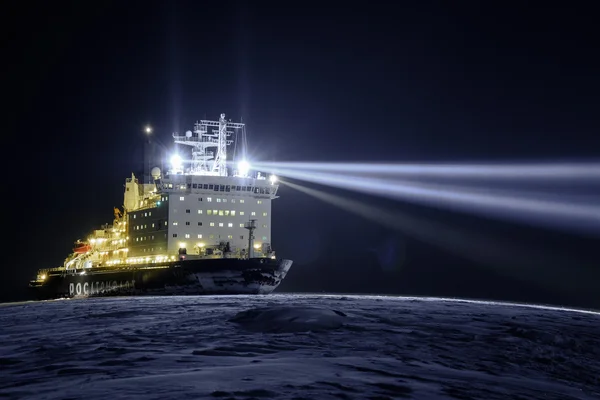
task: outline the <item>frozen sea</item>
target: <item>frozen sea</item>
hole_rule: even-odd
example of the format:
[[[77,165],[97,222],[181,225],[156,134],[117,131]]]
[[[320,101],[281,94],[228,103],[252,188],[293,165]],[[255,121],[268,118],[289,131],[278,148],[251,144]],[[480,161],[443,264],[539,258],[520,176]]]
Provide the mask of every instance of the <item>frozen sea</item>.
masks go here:
[[[449,399],[600,399],[600,314],[589,311],[448,299],[342,295],[273,294],[264,296],[158,297],[124,297],[3,304],[0,308],[0,398],[19,399]]]

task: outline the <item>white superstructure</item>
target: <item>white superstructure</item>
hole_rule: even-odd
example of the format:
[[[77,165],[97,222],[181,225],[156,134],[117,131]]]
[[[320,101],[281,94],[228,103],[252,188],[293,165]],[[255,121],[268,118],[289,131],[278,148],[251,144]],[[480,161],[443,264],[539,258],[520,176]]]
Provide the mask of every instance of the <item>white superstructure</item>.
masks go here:
[[[245,159],[241,158],[238,163],[228,162],[227,147],[232,142],[227,138],[233,133],[232,129],[244,129],[244,124],[227,121],[223,113],[218,121],[200,120],[193,132],[188,131],[185,136],[173,135],[175,143],[192,147],[192,157],[188,160],[178,155],[174,157],[172,166],[164,176],[156,167],[152,172],[154,184],[141,184],[133,175],[125,184],[124,206],[128,225],[128,258],[146,258],[182,256],[189,257],[275,257],[271,247],[271,201],[277,197],[278,186],[275,177],[249,171]],[[253,219],[252,226],[256,228],[249,231],[248,226]],[[252,242],[249,237],[252,232],[254,237]],[[245,155],[243,147],[239,154]]]

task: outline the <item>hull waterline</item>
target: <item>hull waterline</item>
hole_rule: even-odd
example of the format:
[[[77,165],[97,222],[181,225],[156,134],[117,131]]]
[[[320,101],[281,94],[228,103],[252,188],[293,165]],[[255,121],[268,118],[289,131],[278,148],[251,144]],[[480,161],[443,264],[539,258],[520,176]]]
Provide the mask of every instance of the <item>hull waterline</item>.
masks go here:
[[[268,294],[273,292],[285,277],[292,264],[292,260],[280,259],[256,258],[252,259],[211,259],[189,260],[166,263],[159,265],[146,265],[142,266],[86,270],[48,275],[43,282],[32,282],[30,286],[37,299],[76,298],[98,297],[122,295],[198,295],[223,294]]]

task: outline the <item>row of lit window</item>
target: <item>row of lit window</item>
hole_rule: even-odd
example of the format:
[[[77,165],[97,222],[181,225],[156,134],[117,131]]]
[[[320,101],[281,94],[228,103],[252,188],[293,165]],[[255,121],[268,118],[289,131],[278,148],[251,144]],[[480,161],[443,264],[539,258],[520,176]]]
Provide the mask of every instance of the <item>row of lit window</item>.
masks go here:
[[[136,242],[141,242],[149,240],[154,240],[155,236],[152,235],[148,236],[140,237],[136,238]],[[190,239],[191,238],[191,234],[187,233],[183,235],[186,239]],[[197,239],[201,239],[203,238],[203,234],[197,234]],[[215,238],[215,234],[210,234],[208,238],[213,239]],[[263,236],[261,240],[266,241],[267,240],[267,236]],[[173,233],[173,238],[177,238],[178,234],[177,233]],[[234,235],[228,235],[227,238],[232,240],[233,236]],[[240,239],[244,240],[244,235],[240,235]],[[220,235],[218,235],[219,237],[220,239]]]
[[[213,227],[217,226],[215,222],[211,222],[210,221],[209,226]],[[223,222],[221,222],[217,224],[219,227],[223,227],[225,226]],[[186,226],[190,226],[192,224],[188,221],[185,222]],[[233,227],[234,224],[232,223],[228,223],[227,226],[229,227]],[[202,226],[204,224],[201,222],[197,222],[198,226]],[[174,226],[178,226],[178,222],[174,221],[173,224]],[[244,227],[245,225],[244,223],[240,223],[239,225],[240,227]],[[262,226],[263,228],[267,228],[267,224],[263,224]]]
[[[144,217],[148,217],[152,215],[151,211],[147,211],[149,212],[144,212],[144,216],[143,214]],[[137,216],[137,214],[133,214],[133,215],[134,220]],[[141,214],[140,215],[141,217]]]
[[[188,189],[201,189],[218,191],[225,192],[237,191],[254,193],[259,194],[269,194],[273,192],[270,187],[239,186],[231,185],[203,184],[190,183],[186,184],[180,184],[167,183],[163,184],[159,184],[158,187],[159,190],[165,188],[170,189],[174,188],[183,190]]]
[[[227,203],[229,199],[226,198],[214,198],[215,202],[221,203]],[[236,203],[236,200],[240,203],[243,204],[245,203],[245,199],[230,199],[229,200],[230,203]],[[208,202],[213,202],[213,198],[211,197],[207,197],[206,200]],[[179,197],[180,201],[185,201],[185,196],[181,196]],[[263,204],[263,200],[257,200],[257,204]],[[203,201],[203,198],[199,196],[198,201]]]
[[[231,216],[235,216],[237,211],[233,210],[207,210],[207,215]],[[245,212],[240,210],[239,215],[244,217],[245,213]],[[267,212],[263,212],[261,216],[265,217],[269,214]],[[256,216],[256,212],[254,211],[249,214],[252,216]],[[198,210],[198,214],[203,214],[203,210]],[[190,213],[190,212],[189,208],[186,212],[186,213]]]
[[[155,238],[155,236],[153,235],[148,235],[150,236],[136,237],[135,241],[137,242],[150,240],[154,240]],[[164,236],[166,239],[166,232]]]
[[[208,210],[208,215],[212,215],[211,211],[213,211],[215,216],[217,215],[222,216],[228,216],[228,210],[220,210],[217,214],[217,210]],[[148,224],[137,225],[133,226],[133,230],[147,229]],[[188,221],[185,222],[186,226],[190,226],[192,224]],[[178,226],[178,221],[173,222],[173,226]],[[198,227],[204,224],[201,222],[197,222]],[[257,214],[253,211],[250,215],[254,216]],[[233,226],[233,223],[229,223],[228,226],[231,227]],[[152,223],[151,226],[153,228],[155,227],[155,223]],[[240,215],[243,216],[245,212],[240,212]],[[266,211],[262,216],[267,216]],[[212,221],[210,226],[215,226]],[[264,223],[263,226],[265,228],[268,226]],[[230,215],[235,215],[235,211],[231,211],[234,213]],[[219,226],[224,226],[221,222]],[[240,227],[244,226],[243,222]],[[166,220],[165,223],[166,226]]]
[[[183,236],[187,239],[189,239],[191,238],[191,234],[186,234]],[[213,239],[215,238],[215,234],[210,234],[209,237],[209,239]],[[198,234],[197,237],[198,239],[202,239],[203,237],[203,235],[202,234]],[[173,238],[177,238],[178,236],[178,234],[177,233],[173,233]],[[267,236],[262,236],[262,240],[265,241],[267,241]],[[227,235],[228,240],[229,239],[233,239],[233,235]],[[240,239],[242,240],[244,239],[244,235],[239,235]],[[221,238],[221,235],[218,235],[219,238]]]

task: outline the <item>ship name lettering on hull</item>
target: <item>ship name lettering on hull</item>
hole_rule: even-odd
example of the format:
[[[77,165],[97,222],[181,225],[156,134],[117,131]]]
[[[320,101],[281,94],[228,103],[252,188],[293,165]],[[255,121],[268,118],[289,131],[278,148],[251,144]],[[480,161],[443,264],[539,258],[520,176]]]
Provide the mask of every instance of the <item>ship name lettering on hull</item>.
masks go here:
[[[121,282],[113,281],[99,282],[69,283],[69,296],[82,296],[96,295],[112,291],[123,290],[123,289],[128,290],[135,288],[135,279],[130,281],[119,281]]]

